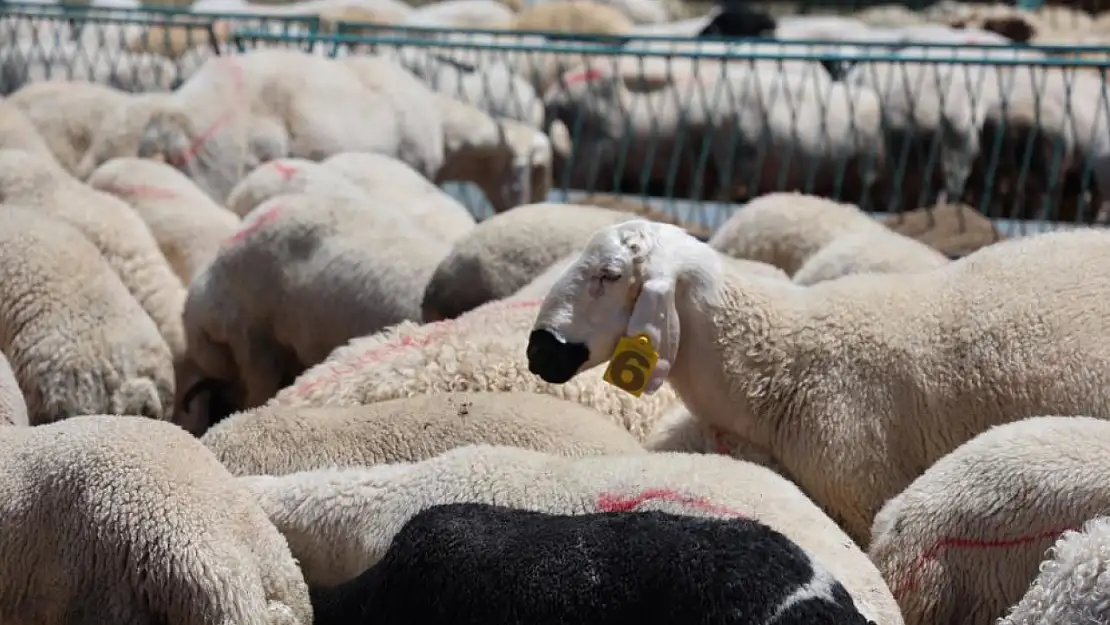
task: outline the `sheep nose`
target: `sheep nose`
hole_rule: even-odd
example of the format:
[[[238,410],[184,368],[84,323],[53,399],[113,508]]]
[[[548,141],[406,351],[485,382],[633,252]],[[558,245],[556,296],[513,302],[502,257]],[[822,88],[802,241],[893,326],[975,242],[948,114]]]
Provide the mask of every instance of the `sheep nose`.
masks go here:
[[[569,343],[555,335],[552,331],[545,329],[538,329],[531,332],[528,342],[527,355],[530,371],[548,383],[561,384],[568,382],[589,359],[589,348],[583,343]]]

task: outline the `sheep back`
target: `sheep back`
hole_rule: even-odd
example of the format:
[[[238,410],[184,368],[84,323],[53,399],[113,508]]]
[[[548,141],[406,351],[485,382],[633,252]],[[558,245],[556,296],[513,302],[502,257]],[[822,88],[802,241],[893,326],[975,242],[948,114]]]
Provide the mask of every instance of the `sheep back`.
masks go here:
[[[13,370],[6,357],[0,352],[0,425],[6,425],[25,426],[29,425],[28,413],[24,398]]]
[[[76,613],[91,622],[118,623],[164,622],[187,623],[239,623],[254,625],[308,625],[313,621],[307,588],[284,540],[251,497],[202,445],[177,426],[141,418],[96,415],[33,428],[6,428],[0,431],[0,547],[7,556],[0,565],[0,577],[9,581],[0,587],[0,620],[55,625],[72,622]]]
[[[422,460],[460,446],[485,443],[529,448],[567,456],[645,452],[643,448],[630,434],[594,410],[548,396],[529,393],[447,393],[390,400],[362,406],[328,408],[300,407],[266,407],[233,416],[207,432],[201,440],[234,475],[268,474],[277,475],[329,467],[347,467]]]
[[[0,303],[0,348],[10,361],[27,406],[30,424],[41,424],[84,414],[130,414],[169,420],[174,392],[174,380],[171,353],[148,315],[141,308],[94,247],[80,232],[63,222],[22,207],[0,205]]]

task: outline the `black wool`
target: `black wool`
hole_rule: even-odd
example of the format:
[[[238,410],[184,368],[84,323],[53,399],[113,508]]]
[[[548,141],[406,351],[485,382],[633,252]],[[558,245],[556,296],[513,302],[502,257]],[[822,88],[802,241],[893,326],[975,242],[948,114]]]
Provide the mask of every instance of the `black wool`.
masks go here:
[[[482,504],[454,504],[429,507],[410,519],[396,536],[383,559],[356,578],[336,587],[311,589],[316,625],[868,625],[844,587],[823,570],[817,571],[809,556],[787,537],[757,521],[742,519],[709,519],[655,512],[622,512],[575,515],[550,514]]]

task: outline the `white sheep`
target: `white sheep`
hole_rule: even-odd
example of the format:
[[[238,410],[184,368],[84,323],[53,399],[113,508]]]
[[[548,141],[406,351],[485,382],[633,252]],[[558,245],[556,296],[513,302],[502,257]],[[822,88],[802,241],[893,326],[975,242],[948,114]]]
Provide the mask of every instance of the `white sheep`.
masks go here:
[[[633,218],[631,214],[602,208],[570,204],[538,203],[518,207],[485,220],[464,237],[457,241],[435,270],[428,282],[423,295],[422,312],[424,321],[437,321],[454,318],[485,303],[509,296],[535,278],[556,261],[580,249],[598,228]]]
[[[600,181],[618,180],[638,192],[644,177],[658,186],[671,179],[695,198],[733,197],[737,194],[759,195],[770,190],[806,190],[817,195],[864,196],[875,183],[886,159],[879,99],[870,88],[814,79],[805,73],[783,72],[747,65],[714,74],[695,73],[646,92],[633,91],[618,71],[596,65],[563,77],[564,86],[544,95],[549,118],[572,130],[573,151],[581,165],[566,174],[576,188],[594,189]]]
[[[372,197],[389,197],[394,199],[399,210],[407,214],[423,230],[450,245],[470,234],[476,226],[474,218],[466,207],[432,183],[402,161],[381,154],[365,152],[349,152],[333,155],[321,163],[325,168],[339,172]]]
[[[789,481],[761,467],[718,456],[666,453],[568,458],[536,451],[504,446],[474,445],[451,450],[429,460],[364,468],[320,470],[280,476],[253,476],[236,478],[256,494],[267,514],[287,539],[310,584],[334,584],[354,577],[383,557],[393,537],[410,517],[429,506],[452,503],[494,503],[520,509],[567,514],[655,509],[694,516],[743,517],[759,520],[791,538],[844,584],[862,613],[880,625],[896,625],[902,622],[895,603],[877,570],[828,517]]]
[[[880,226],[876,231],[850,234],[837,238],[808,259],[793,277],[795,284],[810,285],[823,281],[861,273],[910,273],[937,268],[950,262],[948,257],[929,246]]]
[[[889,215],[880,221],[889,229],[927,244],[941,252],[951,259],[959,258],[1005,238],[988,218],[974,208],[961,204],[943,204]]]
[[[1106,558],[1107,544],[1110,533],[1110,517],[1100,516],[1085,523],[1081,531],[1067,531],[1057,540],[1050,553],[1050,559],[1041,564],[1039,574],[1024,596],[999,623],[999,625],[1090,625],[1110,621],[1110,606]]]
[[[600,372],[563,386],[543,383],[529,373],[520,344],[526,337],[540,301],[567,264],[560,261],[510,297],[485,304],[453,320],[422,325],[406,322],[373,335],[357,338],[336,349],[327,359],[299,376],[293,385],[280,391],[268,406],[353,406],[428,393],[514,391],[550,394],[597,410],[641,440],[645,438],[664,409],[675,399],[668,388],[652,397],[638,400],[603,381]]]
[[[793,276],[814,255],[834,241],[850,235],[880,232],[885,229],[872,218],[855,206],[816,196],[786,192],[766,194],[749,202],[731,216],[707,241],[710,247],[731,257],[770,264]]]
[[[234,403],[241,410],[264,403],[306,368],[322,362],[333,349],[356,337],[371,334],[399,322],[419,319],[421,288],[449,247],[420,232],[404,214],[392,215],[368,206],[374,200],[360,195],[280,195],[262,204],[244,220],[240,230],[226,241],[213,261],[192,280],[184,311],[189,356],[209,378],[241,384],[242,400]]]
[[[482,63],[467,63],[436,51],[423,48],[405,48],[400,51],[398,59],[402,65],[435,91],[475,106],[490,116],[518,121],[535,128],[542,127],[544,115],[543,104],[531,83],[516,73],[513,66],[503,61],[490,59]]]
[[[25,426],[29,425],[29,419],[25,401],[14,372],[7,358],[0,352],[0,425]]]
[[[0,282],[3,288],[0,310],[0,348],[12,366],[31,424],[40,424],[83,414],[107,413],[140,415],[156,419],[169,419],[173,399],[174,385],[171,353],[153,323],[91,243],[76,228],[32,210],[8,204],[0,205]]]
[[[885,505],[875,517],[869,554],[892,589],[908,625],[955,622],[991,625],[1021,598],[1035,577],[1044,552],[1064,530],[1078,529],[1088,520],[1110,510],[1110,495],[1103,478],[1110,463],[1110,423],[1100,419],[1064,416],[1031,418],[988,429],[939,460]]]
[[[232,416],[209,430],[201,440],[234,475],[278,475],[325,468],[342,468],[424,460],[454,448],[472,444],[508,445],[572,457],[647,453],[635,438],[594,410],[545,395],[518,392],[488,393],[444,393],[391,400],[367,405],[336,408],[294,407],[268,407]]]
[[[164,258],[152,233],[139,216],[127,204],[113,196],[92,189],[67,174],[55,161],[35,156],[21,150],[2,149],[0,153],[0,201],[22,205],[57,218],[76,227],[96,246],[127,288],[155,323],[174,355],[183,353],[185,343],[181,315],[185,297],[185,289]]]
[[[286,543],[242,484],[237,484],[209,451],[177,426],[136,417],[80,416],[60,423],[28,428],[0,428],[0,547],[6,555],[0,569],[0,621],[59,625],[76,621],[110,623],[240,623],[246,625],[311,625],[313,616],[306,585]]]
[[[341,193],[358,195],[360,189],[338,172],[324,168],[322,164],[310,160],[295,158],[282,158],[269,161],[255,168],[240,180],[227,196],[226,207],[239,217],[244,218],[259,206],[269,200],[280,195],[291,194],[304,194],[315,195]]]
[[[515,16],[515,12],[505,4],[496,0],[443,0],[435,3],[417,7],[398,24],[407,27],[436,28],[478,29],[499,28],[510,24]]]
[[[1099,307],[1108,281],[1097,273],[1075,274],[1075,258],[1094,268],[1110,253],[1110,234],[1093,229],[1043,234],[1000,242],[936,269],[910,274],[860,274],[805,287],[723,270],[719,255],[675,226],[636,220],[601,229],[549,293],[537,316],[527,345],[529,368],[546,382],[560,384],[611,359],[619,337],[646,334],[660,357],[653,368],[624,355],[614,372],[650,392],[669,380],[692,413],[703,422],[734,432],[769,452],[788,474],[862,545],[868,542],[872,520],[880,507],[938,459],[988,427],[1042,414],[1110,415],[1110,379],[1105,379],[1110,352],[1101,342],[1106,316]],[[1013,392],[1032,387],[1037,393]]]
[[[47,140],[37,131],[36,126],[26,114],[9,98],[0,101],[0,148],[23,150],[39,157],[49,159],[54,158],[54,154]]]
[[[507,30],[532,32],[551,33],[619,35],[628,32],[634,24],[631,18],[620,9],[607,2],[596,2],[592,0],[546,0],[542,2],[528,4],[517,13]]]
[[[109,161],[93,172],[86,183],[94,189],[111,194],[128,203],[140,216],[151,231],[169,265],[184,284],[189,284],[195,274],[212,262],[222,241],[234,234],[241,222],[238,217],[223,207],[216,204],[190,180],[181,173],[165,164],[145,159],[121,158]]]
[[[109,86],[91,82],[54,79],[28,84],[8,97],[7,101],[19,109],[46,141],[55,158],[67,171],[83,179],[78,167],[95,138],[104,126],[112,111],[125,107],[134,96]]]

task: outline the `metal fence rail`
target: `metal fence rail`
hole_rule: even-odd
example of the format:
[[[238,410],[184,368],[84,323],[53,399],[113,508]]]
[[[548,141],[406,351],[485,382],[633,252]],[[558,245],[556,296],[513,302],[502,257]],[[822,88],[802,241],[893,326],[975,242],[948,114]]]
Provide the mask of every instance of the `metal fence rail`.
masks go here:
[[[28,81],[54,76],[103,82],[133,91],[173,89],[211,55],[247,53],[258,48],[292,47],[326,57],[373,53],[395,59],[436,90],[445,91],[492,114],[542,126],[556,147],[555,198],[606,192],[636,197],[676,216],[682,221],[714,229],[742,202],[774,190],[797,190],[855,203],[870,211],[901,211],[958,199],[996,220],[1050,222],[1050,228],[1096,222],[1104,189],[1110,189],[1110,104],[1102,74],[1110,58],[1110,48],[1095,46],[1022,46],[927,44],[906,40],[848,41],[711,40],[670,37],[600,37],[568,39],[566,35],[388,27],[302,17],[188,13],[166,10],[84,10],[0,6],[0,78],[7,93]]]

